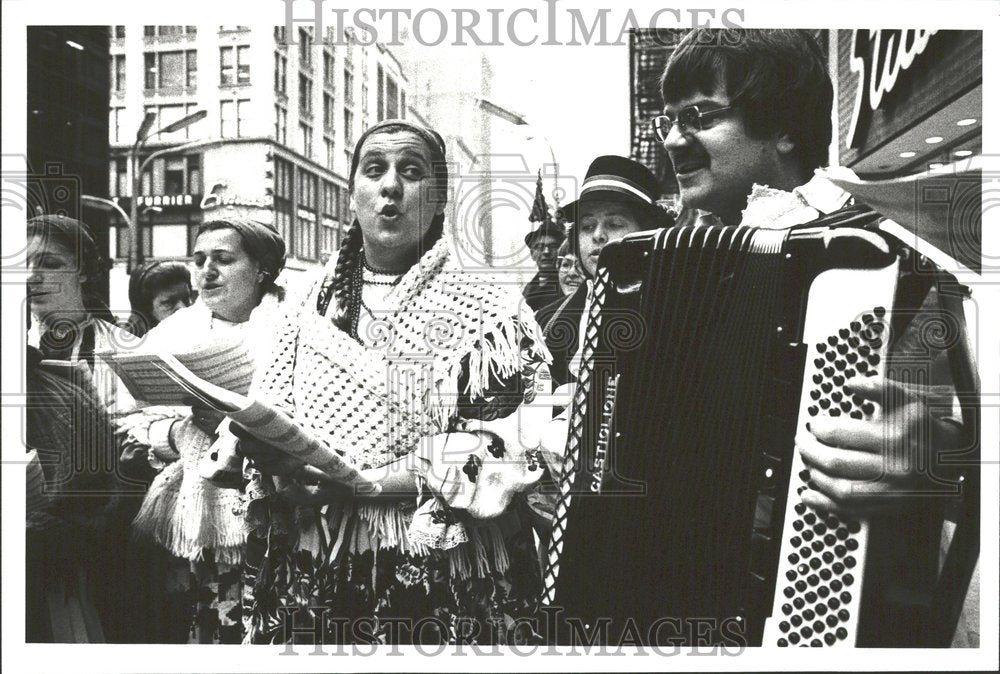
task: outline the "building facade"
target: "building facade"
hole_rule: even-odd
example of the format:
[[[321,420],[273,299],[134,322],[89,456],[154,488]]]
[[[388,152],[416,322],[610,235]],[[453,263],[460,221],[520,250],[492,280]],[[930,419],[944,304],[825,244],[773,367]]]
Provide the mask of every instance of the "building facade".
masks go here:
[[[233,214],[271,223],[282,233],[288,248],[287,270],[292,273],[321,265],[336,248],[352,217],[348,206],[347,183],[354,144],[362,132],[381,119],[407,116],[409,84],[401,63],[388,48],[349,32],[340,41],[332,30],[318,39],[309,26],[299,26],[289,35],[284,27],[234,26],[111,26],[109,138],[110,142],[109,190],[112,199],[128,214],[133,196],[130,158],[138,131],[147,113],[155,113],[150,136],[137,160],[145,164],[136,196],[144,259],[187,259],[199,224],[214,217]],[[126,261],[130,242],[127,222],[119,214],[113,217],[112,253],[118,261],[112,272],[112,301],[117,307],[127,307]],[[168,134],[156,131],[201,110],[208,114],[201,120]]]
[[[106,254],[109,243],[108,217],[104,211],[92,208],[85,196],[106,199],[108,195],[107,170],[108,143],[107,114],[109,95],[109,31],[107,26],[28,26],[27,31],[26,76],[27,120],[25,193],[28,215],[61,214],[80,219],[87,223],[102,254]],[[102,299],[107,299],[107,278],[102,278],[98,284]]]

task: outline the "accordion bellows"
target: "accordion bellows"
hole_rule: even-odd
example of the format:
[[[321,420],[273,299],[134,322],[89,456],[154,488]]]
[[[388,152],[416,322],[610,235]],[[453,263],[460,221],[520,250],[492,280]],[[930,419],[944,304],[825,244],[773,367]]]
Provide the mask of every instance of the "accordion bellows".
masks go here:
[[[595,284],[595,302],[589,317],[567,451],[572,479],[563,478],[546,573],[546,602],[589,625],[612,619],[610,638],[634,628],[643,640],[694,643],[703,637],[712,643],[759,644],[772,607],[786,502],[790,508],[798,494],[787,495],[794,464],[794,436],[808,417],[800,414],[808,344],[815,316],[846,326],[873,302],[891,300],[897,271],[896,256],[881,236],[860,228],[875,216],[846,211],[837,217],[857,227],[831,227],[835,222],[812,223],[783,231],[744,227],[679,227],[631,236],[604,249]],[[841,283],[842,267],[867,274],[860,290]],[[817,287],[833,291],[818,299]]]

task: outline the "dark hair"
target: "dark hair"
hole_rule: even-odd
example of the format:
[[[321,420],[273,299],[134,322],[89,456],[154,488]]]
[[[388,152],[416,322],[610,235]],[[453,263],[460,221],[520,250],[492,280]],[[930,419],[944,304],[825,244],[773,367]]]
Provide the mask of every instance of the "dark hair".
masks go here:
[[[363,241],[360,223],[356,216],[341,242],[330,288],[334,305],[333,322],[341,330],[350,333],[352,329],[351,309],[356,299],[352,297],[352,278],[359,266],[363,252]],[[370,136],[380,133],[412,132],[422,139],[430,152],[432,169],[435,182],[434,192],[440,201],[447,203],[448,177],[444,141],[436,131],[402,120],[386,120],[371,127],[358,139],[353,152],[349,180],[349,189],[353,194],[355,177],[360,161],[362,147]],[[444,214],[436,214],[421,243],[420,252],[428,250],[442,237],[444,226]]]
[[[781,132],[787,134],[795,146],[792,154],[807,172],[827,164],[832,132],[831,112],[833,92],[823,53],[812,35],[806,30],[696,29],[687,34],[672,54],[660,79],[660,91],[664,103],[675,102],[696,94],[710,95],[718,88],[723,89],[732,103],[743,112],[748,136],[759,139]]]
[[[241,238],[245,251],[259,266],[264,278],[261,284],[261,293],[275,292],[281,295],[281,290],[276,284],[276,280],[284,266],[286,249],[284,240],[274,227],[252,220],[229,216],[208,221],[200,225],[196,233],[196,238],[206,232],[232,228]]]
[[[133,271],[129,280],[128,295],[132,312],[126,328],[135,336],[141,337],[158,323],[153,315],[153,302],[158,292],[177,284],[184,283],[191,289],[191,275],[187,265],[179,261],[165,260],[148,263]]]
[[[27,238],[37,236],[43,240],[46,246],[55,245],[67,251],[79,264],[78,270],[81,277],[81,288],[84,307],[90,316],[114,323],[115,317],[100,296],[100,277],[110,269],[111,263],[101,256],[88,226],[81,221],[61,215],[39,215],[27,221]]]

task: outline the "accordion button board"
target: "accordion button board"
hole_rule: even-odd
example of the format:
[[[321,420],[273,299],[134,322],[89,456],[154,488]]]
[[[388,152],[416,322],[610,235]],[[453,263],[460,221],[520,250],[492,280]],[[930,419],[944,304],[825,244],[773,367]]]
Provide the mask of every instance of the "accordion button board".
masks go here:
[[[793,456],[772,611],[765,625],[763,646],[852,647],[858,634],[860,606],[868,538],[867,522],[819,512],[804,503],[801,495],[812,486],[810,472],[797,450]],[[877,421],[881,412],[878,404],[853,393],[846,384],[853,378],[879,376],[883,371],[889,336],[889,316],[885,307],[892,305],[898,271],[896,263],[880,270],[830,270],[817,277],[810,288],[803,338],[808,347],[796,437],[804,437],[808,421],[821,415],[857,421]]]

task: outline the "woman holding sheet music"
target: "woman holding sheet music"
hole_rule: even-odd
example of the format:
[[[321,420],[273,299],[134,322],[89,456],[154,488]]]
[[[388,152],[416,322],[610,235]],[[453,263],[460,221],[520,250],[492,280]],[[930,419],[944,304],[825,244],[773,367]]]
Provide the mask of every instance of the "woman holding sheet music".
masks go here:
[[[503,643],[534,637],[530,624],[539,591],[538,569],[529,522],[541,472],[533,430],[552,415],[549,406],[527,404],[547,389],[547,352],[530,311],[512,286],[460,266],[444,218],[448,184],[444,144],[438,133],[408,122],[390,119],[367,130],[353,152],[349,195],[356,217],[334,258],[278,338],[270,367],[258,368],[257,395],[280,407],[345,460],[360,468],[367,487],[351,490],[313,466],[325,463],[310,453],[307,464],[242,432],[241,447],[260,474],[250,489],[245,618],[248,643],[288,641],[305,626],[319,625],[326,643]]]
[[[117,469],[116,418],[134,403],[123,384],[96,354],[134,344],[135,338],[113,324],[113,316],[98,296],[97,284],[106,265],[85,223],[60,215],[42,215],[27,221],[27,290],[29,326],[25,376],[25,444],[29,451],[26,520],[26,641],[31,642],[119,642],[129,640],[129,610],[136,609],[135,597],[120,592],[127,571],[123,551],[128,547],[128,523],[138,506],[136,486],[121,483]]]
[[[136,473],[155,474],[133,528],[173,554],[174,599],[188,595],[188,605],[180,607],[194,616],[194,624],[175,626],[174,637],[164,636],[164,641],[187,639],[195,643],[237,643],[241,640],[239,564],[244,541],[241,462],[232,451],[236,441],[220,415],[206,408],[146,408],[132,424],[124,455]],[[147,334],[146,349],[178,353],[217,340],[245,339],[255,359],[266,360],[284,291],[274,282],[284,264],[285,243],[271,226],[235,217],[206,222],[198,229],[193,258],[200,300],[168,317]],[[196,595],[197,607],[189,606]]]
[[[61,215],[40,215],[28,221],[27,236],[27,257],[29,272],[27,283],[28,304],[34,319],[28,337],[29,344],[38,348],[45,359],[86,363],[99,399],[112,414],[130,410],[135,403],[119,378],[95,354],[104,351],[116,351],[134,346],[137,341],[130,333],[116,326],[114,317],[99,296],[98,284],[109,263],[100,254],[88,227],[78,220]]]

